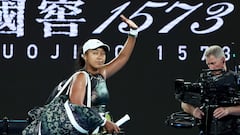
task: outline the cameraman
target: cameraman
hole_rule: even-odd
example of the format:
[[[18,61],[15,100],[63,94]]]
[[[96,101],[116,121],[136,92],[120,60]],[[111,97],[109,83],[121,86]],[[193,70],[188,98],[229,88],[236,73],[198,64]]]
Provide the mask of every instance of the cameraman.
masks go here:
[[[240,124],[239,120],[240,116],[240,103],[234,104],[229,103],[223,104],[217,101],[213,103],[203,105],[203,101],[201,98],[201,106],[196,106],[189,103],[181,102],[181,106],[184,111],[192,115],[201,121],[200,130],[200,135],[240,135]],[[231,90],[239,91],[239,86],[238,82],[239,78],[236,72],[227,70],[225,55],[221,47],[217,45],[213,45],[208,48],[205,52],[206,63],[209,69],[211,77],[217,90],[213,92],[214,98],[218,97],[218,93],[226,93]],[[212,94],[207,93],[207,96],[210,96]],[[209,100],[213,100],[211,96]],[[220,96],[218,100],[222,100]],[[223,70],[216,70],[221,69]],[[206,97],[201,97],[204,98]]]

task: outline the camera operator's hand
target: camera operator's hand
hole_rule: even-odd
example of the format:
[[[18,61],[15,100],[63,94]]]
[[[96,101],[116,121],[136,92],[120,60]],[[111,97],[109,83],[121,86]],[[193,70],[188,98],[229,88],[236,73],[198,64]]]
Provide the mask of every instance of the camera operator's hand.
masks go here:
[[[216,108],[213,113],[213,116],[218,119],[222,118],[228,115],[229,115],[229,109],[226,107],[218,107],[220,108]]]
[[[200,119],[202,119],[203,115],[204,117],[204,113],[199,107],[195,107],[187,103],[181,102],[181,106],[184,111],[190,114],[194,117]]]
[[[204,116],[204,112],[198,107],[197,107],[193,110],[192,114],[195,118],[202,119],[202,116]]]

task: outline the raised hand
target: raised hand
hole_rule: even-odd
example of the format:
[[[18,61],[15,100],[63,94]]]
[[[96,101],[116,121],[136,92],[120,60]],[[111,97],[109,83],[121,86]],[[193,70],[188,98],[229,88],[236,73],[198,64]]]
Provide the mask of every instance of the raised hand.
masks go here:
[[[133,29],[137,29],[138,27],[133,21],[127,18],[123,15],[120,15],[120,17],[123,22],[127,23],[129,27]]]

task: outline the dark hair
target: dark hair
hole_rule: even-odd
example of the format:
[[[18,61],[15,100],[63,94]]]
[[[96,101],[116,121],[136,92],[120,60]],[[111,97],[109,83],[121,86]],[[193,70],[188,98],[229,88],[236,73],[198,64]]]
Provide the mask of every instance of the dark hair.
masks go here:
[[[83,50],[82,46],[79,46],[78,52],[77,59],[75,62],[75,70],[77,70],[82,69],[85,65],[85,60],[82,58]]]

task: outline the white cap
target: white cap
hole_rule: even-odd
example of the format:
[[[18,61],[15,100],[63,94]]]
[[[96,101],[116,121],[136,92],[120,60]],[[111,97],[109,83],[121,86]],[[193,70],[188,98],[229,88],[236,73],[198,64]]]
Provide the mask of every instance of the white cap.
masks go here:
[[[83,48],[83,53],[84,55],[86,51],[90,49],[95,49],[101,47],[103,47],[107,50],[105,51],[110,51],[110,47],[106,44],[104,44],[104,43],[97,39],[90,39],[84,43]]]

